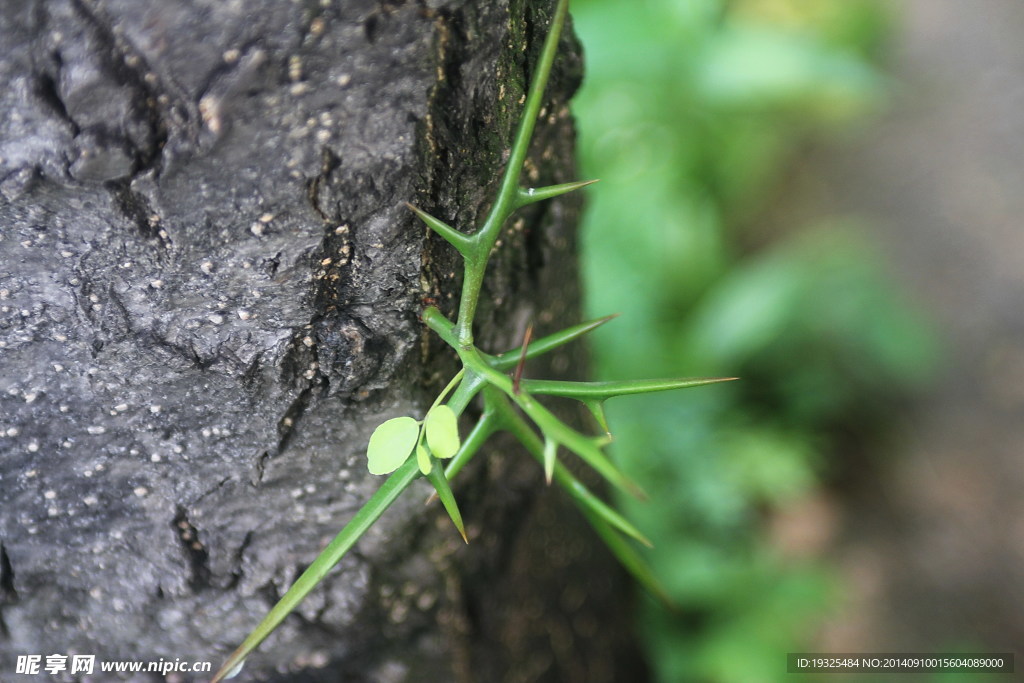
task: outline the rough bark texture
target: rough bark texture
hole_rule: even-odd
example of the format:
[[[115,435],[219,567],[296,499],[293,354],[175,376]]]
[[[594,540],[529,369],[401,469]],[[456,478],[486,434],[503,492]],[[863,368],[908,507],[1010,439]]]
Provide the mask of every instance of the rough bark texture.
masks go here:
[[[455,0],[211,2],[108,0],[43,0],[0,4],[0,673],[13,673],[16,654],[93,653],[101,660],[218,659],[237,644],[381,480],[366,473],[363,449],[372,429],[388,416],[419,413],[455,365],[417,320],[426,296],[453,313],[461,273],[454,252],[415,221],[401,203],[408,200],[464,227],[482,216],[502,163],[552,2]],[[620,576],[576,515],[538,485],[537,466],[512,448],[503,448],[456,487],[474,541],[467,549],[416,488],[396,505],[248,664],[243,680],[612,680],[629,661]],[[511,347],[526,318],[536,318],[540,333],[577,319],[574,198],[534,206],[508,228],[488,281],[477,338],[485,348]],[[579,50],[570,35],[564,39],[527,175],[542,184],[573,179],[573,133],[566,102],[581,77]],[[579,369],[568,352],[551,361],[556,373]]]

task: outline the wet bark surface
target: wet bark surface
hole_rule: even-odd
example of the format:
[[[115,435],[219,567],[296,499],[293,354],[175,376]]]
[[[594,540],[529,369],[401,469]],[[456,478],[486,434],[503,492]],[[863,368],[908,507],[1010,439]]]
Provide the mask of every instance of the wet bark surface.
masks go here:
[[[452,315],[462,271],[453,251],[411,217],[406,200],[464,228],[482,216],[502,164],[552,4],[514,1],[137,3],[126,0],[53,0],[0,6],[0,567],[0,666],[10,674],[18,654],[95,654],[99,660],[218,660],[239,642],[382,480],[366,473],[363,450],[372,428],[390,416],[420,413],[454,370],[454,360],[417,320],[427,298]],[[577,516],[541,486],[536,464],[507,444],[456,488],[474,542],[467,548],[414,486],[249,662],[243,680],[611,680],[630,659],[621,575]],[[543,333],[578,320],[574,232],[580,200],[569,197],[535,206],[507,226],[484,293],[477,339],[489,351],[514,346],[527,318]],[[541,184],[573,180],[573,124],[565,103],[581,79],[580,52],[570,33],[563,43],[525,178]],[[532,372],[579,372],[579,351],[567,351]]]

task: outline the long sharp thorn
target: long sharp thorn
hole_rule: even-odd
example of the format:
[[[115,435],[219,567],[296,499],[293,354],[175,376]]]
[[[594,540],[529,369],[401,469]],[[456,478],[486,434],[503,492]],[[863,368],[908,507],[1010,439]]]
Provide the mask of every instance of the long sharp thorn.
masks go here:
[[[448,481],[440,467],[434,467],[427,476],[428,480],[434,485],[437,494],[463,540],[468,544],[468,538],[465,531],[463,520]]]
[[[464,256],[471,252],[474,244],[471,237],[462,233],[440,220],[434,217],[410,203],[406,202],[406,206],[410,209],[429,227],[447,241],[460,252]]]
[[[696,387],[737,380],[736,376],[725,378],[690,378],[585,382],[553,380],[523,380],[521,387],[532,394],[566,397],[584,401],[603,401],[617,396],[646,393]]]
[[[587,333],[616,318],[620,314],[614,314],[575,325],[555,333],[533,341],[526,353],[527,360],[534,358],[581,337]],[[500,354],[491,361],[492,366],[501,371],[507,371],[514,367],[522,353],[522,346]]]
[[[582,188],[597,182],[597,178],[592,180],[573,182],[555,185],[536,188],[520,188],[517,195],[516,206],[520,207],[562,195]]]

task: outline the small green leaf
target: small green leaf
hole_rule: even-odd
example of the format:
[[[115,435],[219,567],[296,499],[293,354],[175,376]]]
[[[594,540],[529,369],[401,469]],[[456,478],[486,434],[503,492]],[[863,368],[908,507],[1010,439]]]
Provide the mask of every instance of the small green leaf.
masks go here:
[[[433,465],[428,450],[421,441],[417,443],[416,452],[418,466],[422,474],[429,475]]]
[[[458,452],[460,445],[457,417],[452,409],[447,405],[438,405],[431,409],[426,416],[424,424],[427,442],[433,455],[438,458],[445,459],[451,458]]]
[[[420,427],[418,422],[411,417],[398,417],[387,420],[377,427],[371,436],[367,450],[368,462],[368,468],[371,474],[380,475],[391,473],[404,463],[408,458],[419,439]]]

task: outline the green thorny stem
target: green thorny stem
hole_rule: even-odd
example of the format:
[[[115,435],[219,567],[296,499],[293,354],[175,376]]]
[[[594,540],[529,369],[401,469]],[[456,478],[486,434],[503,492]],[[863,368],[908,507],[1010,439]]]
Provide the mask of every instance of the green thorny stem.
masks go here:
[[[463,258],[465,274],[458,315],[454,324],[433,306],[422,313],[423,322],[457,352],[463,367],[432,405],[435,409],[452,390],[447,406],[459,417],[477,394],[483,394],[483,412],[442,473],[434,457],[427,477],[465,540],[463,524],[448,483],[480,450],[495,431],[508,431],[543,465],[548,483],[554,481],[566,491],[613,553],[649,592],[668,602],[667,595],[631,540],[650,546],[648,539],[628,521],[590,491],[555,458],[559,447],[566,447],[595,469],[608,483],[635,496],[644,497],[639,487],[620,472],[601,450],[610,440],[602,403],[615,396],[705,385],[733,378],[639,380],[614,382],[576,382],[527,379],[516,388],[507,373],[514,368],[522,355],[531,359],[580,337],[616,317],[610,316],[575,325],[532,342],[525,351],[516,348],[495,356],[481,351],[473,343],[473,322],[488,261],[506,219],[520,207],[579,189],[595,181],[576,182],[538,188],[520,188],[520,178],[567,13],[568,0],[559,0],[544,44],[495,202],[482,226],[472,234],[461,232],[412,205],[408,205],[423,222],[457,249]],[[412,454],[394,471],[298,579],[217,672],[210,683],[215,683],[238,672],[245,660],[324,577],[363,534],[422,472]],[[590,437],[568,426],[534,398],[540,394],[578,399],[592,412],[605,434]]]

